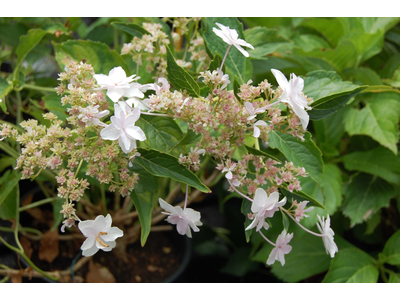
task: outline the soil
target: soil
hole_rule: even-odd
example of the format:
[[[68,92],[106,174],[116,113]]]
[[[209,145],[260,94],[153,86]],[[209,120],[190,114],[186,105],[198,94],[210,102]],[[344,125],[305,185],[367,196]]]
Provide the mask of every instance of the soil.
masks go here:
[[[177,243],[170,238],[171,233],[154,232],[150,234],[145,247],[141,247],[140,243],[135,243],[128,246],[127,251],[128,262],[121,260],[118,256],[111,253],[100,251],[93,256],[93,261],[86,264],[74,274],[75,281],[82,281],[87,282],[87,278],[91,282],[103,282],[101,276],[88,276],[90,264],[96,268],[107,267],[106,274],[111,273],[117,283],[134,283],[138,282],[145,283],[155,283],[168,281],[168,277],[176,271],[180,265],[183,255],[178,247],[179,243]],[[47,271],[64,270],[70,267],[79,250],[80,244],[76,241],[59,241],[60,255],[51,263],[38,259],[38,252],[40,245],[36,240],[32,245],[33,250],[32,261],[40,268]],[[100,270],[95,269],[92,274]]]

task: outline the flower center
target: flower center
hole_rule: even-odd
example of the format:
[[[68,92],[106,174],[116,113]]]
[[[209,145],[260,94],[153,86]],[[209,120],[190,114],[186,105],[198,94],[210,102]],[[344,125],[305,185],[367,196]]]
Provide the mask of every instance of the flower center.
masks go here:
[[[96,239],[99,243],[99,244],[104,247],[108,247],[110,246],[104,243],[104,242],[100,240],[99,236],[103,235],[107,235],[107,232],[101,232],[97,235]]]

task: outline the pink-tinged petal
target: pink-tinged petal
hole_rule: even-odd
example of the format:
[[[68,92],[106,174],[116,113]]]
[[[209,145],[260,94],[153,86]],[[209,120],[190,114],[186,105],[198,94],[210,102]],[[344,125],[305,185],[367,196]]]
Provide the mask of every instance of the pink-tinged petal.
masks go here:
[[[187,208],[183,210],[183,214],[193,222],[198,222],[201,218],[201,213],[190,208]]]
[[[119,130],[112,124],[109,125],[101,130],[100,135],[102,139],[107,140],[115,140],[119,139],[120,135],[120,130]]]
[[[276,259],[282,264],[280,265],[284,266],[285,262],[284,254],[281,249],[278,249],[277,254],[278,258]]]
[[[258,223],[256,229],[257,233],[261,228],[263,228],[265,218],[264,220],[264,217],[258,216],[255,218],[258,219]]]
[[[101,235],[101,237],[104,241],[108,242],[113,241],[118,238],[123,236],[123,231],[121,230],[117,227],[113,227],[108,230],[106,235]]]
[[[286,78],[282,72],[278,70],[274,69],[271,69],[271,70],[277,81],[280,87],[284,90],[287,88],[288,84],[288,82]]]
[[[268,197],[266,192],[264,189],[260,188],[258,188],[255,193],[254,199],[251,208],[251,210],[253,213],[257,213],[261,211],[264,207],[265,202]]]
[[[94,245],[90,248],[82,251],[82,255],[86,257],[92,256],[93,255],[97,253],[99,249],[97,248],[95,243],[92,244]]]
[[[258,126],[263,126],[267,127],[268,125],[265,121],[261,120],[259,120],[253,125]]]
[[[124,94],[124,89],[118,88],[119,87],[115,88],[109,88],[107,91],[107,96],[114,102],[118,102],[118,101]]]
[[[123,69],[122,67],[115,67],[109,72],[109,76],[112,80],[113,82],[118,84],[119,83],[126,79],[126,73]]]
[[[127,151],[130,147],[131,140],[126,134],[124,131],[121,131],[121,134],[119,140],[121,140],[124,145],[125,149],[127,149]]]
[[[137,126],[129,126],[125,128],[126,135],[127,134],[131,139],[135,139],[141,141],[147,140],[145,134],[141,128]]]
[[[95,242],[96,238],[96,236],[94,235],[92,235],[88,237],[83,243],[81,247],[81,250],[86,250],[91,248],[91,246],[92,248]]]
[[[109,241],[108,243],[107,241],[107,245],[110,247],[105,247],[100,249],[104,251],[107,252],[111,251],[114,247],[115,249],[116,243],[115,241]]]
[[[228,180],[231,180],[233,176],[232,172],[230,171],[229,170],[225,176]]]
[[[177,224],[177,230],[179,234],[184,235],[185,235],[188,227],[188,225],[184,219],[180,219]]]
[[[254,130],[253,135],[256,139],[257,138],[259,137],[261,132],[259,128],[255,125],[254,126]]]
[[[192,238],[192,234],[189,226],[187,226],[186,232],[186,236],[190,238]]]
[[[280,207],[285,205],[287,201],[286,197],[285,196],[282,200],[276,203],[275,207]]]
[[[127,154],[128,153],[130,152],[131,145],[130,140],[126,137],[125,133],[122,132],[127,140],[128,141],[128,145],[124,145],[126,144],[124,143],[122,138],[120,137],[118,140],[119,145],[122,151]]]
[[[97,83],[98,84],[105,88],[111,87],[114,86],[114,82],[106,75],[102,74],[97,74],[93,76],[96,79]]]
[[[163,200],[164,199],[159,198],[159,203],[161,208],[166,211],[176,215],[180,215],[182,213],[182,209],[178,206],[174,207],[168,203]]]
[[[107,110],[103,110],[105,111],[102,111],[96,114],[95,115],[96,118],[101,118],[108,115],[110,112]]]
[[[254,115],[254,109],[253,105],[249,102],[245,102],[244,105],[247,110],[248,111],[250,115]]]
[[[276,261],[277,257],[277,254],[278,250],[275,246],[271,252],[267,261],[268,266],[269,265],[271,265]]]

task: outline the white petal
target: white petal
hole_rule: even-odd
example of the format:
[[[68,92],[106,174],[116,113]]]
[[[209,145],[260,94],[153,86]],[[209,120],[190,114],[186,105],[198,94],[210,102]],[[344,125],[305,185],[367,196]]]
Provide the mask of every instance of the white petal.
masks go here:
[[[122,67],[115,67],[109,72],[109,76],[112,80],[113,82],[118,84],[119,83],[126,79],[126,73],[123,69]]]
[[[94,227],[97,233],[98,235],[98,233],[104,231],[109,228],[107,228],[107,223],[105,217],[101,215],[100,215],[96,217],[94,221]]]
[[[113,241],[118,238],[123,236],[123,231],[117,227],[113,227],[108,230],[106,235],[102,235],[101,237],[104,241],[108,242]]]
[[[249,57],[249,53],[245,50],[239,45],[237,44],[233,44],[245,57]]]
[[[83,243],[81,247],[81,250],[85,250],[89,249],[94,246],[95,241],[95,237],[96,236],[92,235],[88,237]]]
[[[254,115],[254,109],[253,105],[249,102],[245,102],[244,105],[245,107],[248,111],[250,115]]]
[[[162,209],[175,215],[180,215],[182,212],[182,208],[181,208],[178,206],[173,207],[173,206],[163,200],[164,199],[159,198],[159,202],[160,206]]]
[[[118,101],[124,94],[124,89],[118,88],[119,87],[115,88],[109,88],[107,91],[107,96],[114,102],[118,102]]]
[[[110,247],[105,247],[100,249],[104,251],[107,252],[111,251],[114,247],[115,249],[116,243],[115,241],[109,241],[108,243],[107,241],[107,245]]]
[[[91,235],[95,235],[96,233],[93,227],[94,225],[94,221],[92,220],[88,220],[86,221],[80,221],[78,225],[78,227],[85,237],[89,237]]]
[[[141,128],[137,126],[129,126],[125,128],[126,135],[127,134],[131,139],[135,139],[141,141],[147,140],[145,134]]]
[[[253,135],[256,139],[257,138],[260,136],[260,130],[255,124],[254,126],[254,131]]]
[[[120,136],[121,131],[116,128],[113,124],[111,124],[101,130],[100,135],[102,139],[107,140],[117,140]]]
[[[288,87],[288,82],[286,78],[282,72],[278,70],[274,69],[271,69],[271,70],[277,81],[279,85],[282,89],[286,89],[287,85]]]
[[[105,224],[106,222],[105,228],[109,229],[110,228],[112,223],[112,219],[110,214],[107,214],[106,218],[105,216]]]
[[[184,235],[186,234],[188,227],[188,225],[184,219],[180,219],[177,224],[177,230],[179,234]]]
[[[106,88],[110,87],[114,85],[113,81],[107,75],[101,74],[97,74],[93,76],[96,79],[97,83],[98,84]]]
[[[255,194],[251,208],[252,212],[254,213],[258,213],[264,206],[264,205],[268,198],[268,196],[265,190],[261,188],[258,188],[255,193]]]
[[[82,251],[82,255],[86,257],[91,256],[98,252],[99,249],[97,248],[95,243],[92,244],[94,245],[90,248]]]
[[[309,116],[307,112],[306,112],[304,108],[300,107],[297,103],[290,103],[293,105],[291,105],[294,112],[299,118],[300,120],[304,130],[306,130],[307,127],[309,122]]]

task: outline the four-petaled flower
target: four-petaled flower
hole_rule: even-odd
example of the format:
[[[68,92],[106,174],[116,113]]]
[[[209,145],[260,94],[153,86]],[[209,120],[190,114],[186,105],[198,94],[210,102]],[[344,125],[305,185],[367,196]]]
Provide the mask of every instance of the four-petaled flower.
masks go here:
[[[309,116],[305,109],[306,108],[310,110],[312,108],[308,106],[307,101],[302,91],[304,87],[304,80],[292,73],[288,82],[286,78],[281,71],[275,69],[271,69],[271,70],[283,92],[281,96],[281,102],[288,103],[300,120],[304,130],[307,128],[309,121]]]
[[[235,163],[230,163],[230,166],[228,167],[224,167],[222,171],[222,173],[228,172],[227,173],[225,176],[228,180],[231,180],[233,176],[232,172],[236,167],[237,164]]]
[[[267,264],[270,265],[274,263],[277,260],[281,263],[282,267],[285,263],[285,260],[284,255],[290,253],[291,249],[292,251],[292,246],[288,245],[288,244],[291,240],[293,237],[293,233],[289,234],[288,235],[285,229],[284,229],[281,234],[277,237],[276,245],[271,252],[267,261]]]
[[[110,214],[105,217],[100,215],[95,218],[95,220],[91,220],[83,221],[79,222],[78,226],[82,233],[87,238],[84,242],[81,247],[83,257],[84,256],[91,256],[98,252],[99,249],[108,252],[112,250],[116,245],[115,239],[123,236],[123,231],[116,227],[111,227],[112,220]]]
[[[329,214],[326,219],[325,221],[325,217],[322,217],[322,218],[318,215],[317,214],[318,220],[317,226],[323,237],[322,237],[324,245],[324,246],[328,255],[329,253],[332,259],[334,257],[336,252],[338,252],[338,248],[334,241],[333,237],[335,233],[334,232],[330,227],[330,219]]]
[[[101,137],[106,140],[118,140],[119,144],[124,153],[129,153],[136,148],[136,140],[142,141],[146,140],[146,136],[141,128],[137,126],[134,126],[135,122],[139,119],[140,115],[140,108],[134,108],[131,113],[126,114],[125,109],[116,104],[114,105],[115,115],[110,118],[111,123],[100,132]]]
[[[250,210],[254,213],[253,218],[253,222],[245,230],[249,230],[255,227],[257,232],[263,227],[268,230],[269,226],[265,219],[273,217],[274,213],[279,210],[279,207],[286,205],[286,197],[282,199],[282,200],[278,202],[279,198],[279,192],[273,192],[269,197],[263,188],[258,188],[255,193],[254,199]]]
[[[140,85],[136,83],[131,84],[132,80],[137,80],[141,77],[136,77],[136,75],[132,75],[127,78],[125,71],[120,67],[115,67],[110,71],[108,76],[103,74],[99,74],[93,75],[99,85],[101,89],[107,89],[107,95],[113,102],[117,102],[123,96],[132,97],[134,96],[139,97],[143,97],[143,93],[139,89]]]
[[[249,47],[250,48],[254,50],[253,46],[242,39],[240,39],[239,40],[237,31],[235,29],[231,29],[227,26],[225,26],[219,23],[215,24],[221,29],[218,29],[214,27],[213,30],[214,33],[221,38],[222,38],[225,43],[235,46],[245,57],[249,57],[249,56],[248,52],[244,50],[241,46]]]
[[[221,89],[223,89],[230,83],[229,76],[228,74],[224,74],[220,68],[217,68],[217,72],[223,85],[222,84]]]
[[[300,221],[301,219],[305,217],[310,217],[304,213],[314,210],[314,207],[310,207],[306,209],[305,208],[307,204],[310,201],[303,201],[299,203],[295,200],[294,199],[293,204],[296,207],[294,211],[294,216],[296,220],[296,221]]]
[[[200,220],[201,216],[200,212],[198,212],[190,208],[183,209],[179,206],[173,206],[164,201],[163,199],[159,198],[159,203],[162,209],[166,211],[161,213],[168,215],[166,221],[172,224],[176,224],[178,233],[182,235],[187,235],[190,239],[192,236],[190,228],[195,232],[201,231],[197,226],[201,226],[203,224]]]
[[[93,107],[89,106],[85,108],[80,108],[81,115],[79,113],[78,118],[88,126],[92,125],[96,125],[95,126],[100,124],[100,120],[99,119],[109,114],[109,110],[105,110],[100,112],[98,111],[99,105],[97,105]]]

